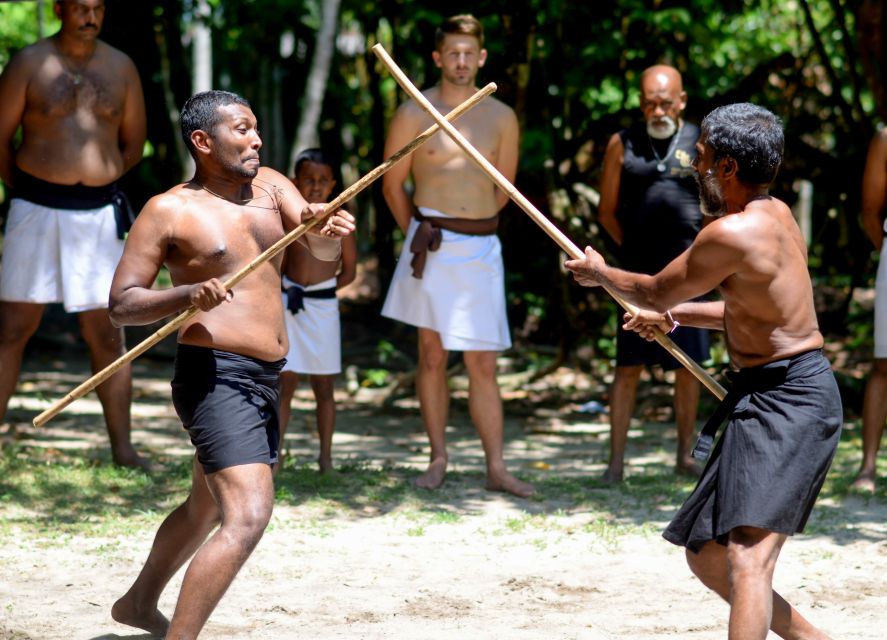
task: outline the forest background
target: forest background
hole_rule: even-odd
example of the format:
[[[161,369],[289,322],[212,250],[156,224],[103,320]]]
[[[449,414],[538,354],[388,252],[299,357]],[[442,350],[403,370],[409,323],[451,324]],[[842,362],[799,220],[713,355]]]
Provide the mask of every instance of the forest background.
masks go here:
[[[263,163],[289,174],[297,151],[318,144],[341,159],[342,182],[349,184],[381,162],[387,122],[405,96],[369,48],[381,42],[418,86],[429,87],[439,77],[430,59],[434,29],[443,17],[469,9],[484,22],[490,56],[478,83],[497,82],[497,97],[517,110],[522,132],[518,188],[580,246],[588,243],[613,251],[596,222],[597,191],[604,148],[609,135],[638,117],[638,78],[644,67],[663,61],[682,71],[689,100],[685,118],[698,123],[713,107],[749,100],[775,111],[786,123],[786,158],[773,191],[804,217],[822,329],[849,361],[868,358],[872,333],[870,307],[856,305],[859,291],[872,287],[876,257],[859,224],[861,178],[868,142],[887,115],[887,66],[882,16],[886,2],[871,0],[597,0],[593,2],[476,0],[470,3],[406,0],[108,0],[102,39],[130,55],[139,69],[147,103],[148,139],[144,160],[124,178],[124,187],[137,210],[150,197],[191,176],[191,165],[178,133],[177,114],[186,98],[200,89],[221,88],[239,92],[253,103],[264,139]],[[509,312],[517,350],[544,354],[547,368],[568,362],[583,368],[612,357],[618,311],[603,292],[578,288],[562,273],[560,252],[515,205],[509,205],[500,228],[508,277]],[[361,194],[352,206],[358,217],[361,260],[379,286],[358,303],[359,314],[376,315],[402,239],[377,186]],[[0,68],[23,46],[57,30],[51,0],[0,3]],[[376,381],[386,381],[386,355],[398,350],[391,338],[378,338]],[[860,397],[864,371],[845,376],[841,383],[854,405]],[[723,350],[715,350],[712,365],[724,361]]]

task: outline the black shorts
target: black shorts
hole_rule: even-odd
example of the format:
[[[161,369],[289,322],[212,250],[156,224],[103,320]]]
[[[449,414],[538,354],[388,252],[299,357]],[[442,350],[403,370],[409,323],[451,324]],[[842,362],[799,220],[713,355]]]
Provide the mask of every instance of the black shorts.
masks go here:
[[[279,431],[279,374],[286,360],[269,362],[229,352],[189,345],[179,344],[176,356],[174,377],[171,384],[173,404],[197,451],[197,458],[207,474],[233,466],[254,463],[273,464],[277,462]]]
[[[659,365],[666,371],[683,367],[666,349],[656,342],[646,340],[634,331],[625,331],[620,324],[617,335],[617,349],[616,362],[617,366]],[[709,347],[709,330],[683,326],[669,334],[669,338],[694,361],[698,363],[704,362],[710,358]]]
[[[784,382],[772,388],[748,393],[739,399],[695,489],[678,511],[663,535],[668,541],[696,552],[710,539],[726,545],[729,532],[736,527],[747,526],[789,535],[802,532],[828,471],[840,438],[843,416],[840,394],[829,363],[819,349],[801,354],[790,359]]]

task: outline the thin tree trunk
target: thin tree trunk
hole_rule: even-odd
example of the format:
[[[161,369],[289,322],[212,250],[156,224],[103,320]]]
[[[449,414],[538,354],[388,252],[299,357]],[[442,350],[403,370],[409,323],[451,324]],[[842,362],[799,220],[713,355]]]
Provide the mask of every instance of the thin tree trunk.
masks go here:
[[[212,89],[212,36],[209,21],[211,10],[207,0],[197,0],[195,14],[195,18],[192,28],[192,62],[193,66],[192,87],[194,93],[205,91]]]
[[[37,29],[38,34],[38,38],[43,39],[45,35],[44,6],[45,0],[37,0],[36,5]]]
[[[290,156],[289,167],[291,173],[294,169],[296,156],[304,148],[317,146],[319,142],[317,132],[332,59],[334,51],[340,4],[340,0],[323,0],[321,25],[317,35],[315,48],[307,81],[301,116]]]
[[[181,137],[178,133],[179,123],[179,111],[172,88],[171,79],[171,67],[164,26],[161,20],[154,24],[155,41],[159,53],[162,91],[169,121],[174,133],[173,138],[177,159],[182,170],[181,179],[186,182],[194,175],[194,163]]]

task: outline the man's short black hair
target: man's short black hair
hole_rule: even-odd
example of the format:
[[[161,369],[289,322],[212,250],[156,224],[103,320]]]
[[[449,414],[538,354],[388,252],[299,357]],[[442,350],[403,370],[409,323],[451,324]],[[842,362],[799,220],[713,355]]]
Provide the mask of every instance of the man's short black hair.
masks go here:
[[[301,165],[307,162],[329,166],[335,175],[336,166],[331,157],[319,148],[308,148],[303,150],[297,155],[294,166],[294,175],[297,176]]]
[[[191,140],[191,136],[194,131],[201,130],[211,134],[222,118],[218,108],[233,104],[238,104],[251,109],[249,102],[241,96],[231,92],[219,90],[211,90],[198,93],[189,98],[183,106],[180,118],[181,132],[185,144],[192,156],[196,159],[196,151]]]
[[[730,157],[736,161],[738,168],[738,178],[747,184],[768,185],[774,180],[782,160],[784,151],[784,136],[782,124],[779,118],[767,109],[750,103],[737,103],[717,108],[706,116],[701,125],[701,140],[713,150],[715,161],[725,157]]]

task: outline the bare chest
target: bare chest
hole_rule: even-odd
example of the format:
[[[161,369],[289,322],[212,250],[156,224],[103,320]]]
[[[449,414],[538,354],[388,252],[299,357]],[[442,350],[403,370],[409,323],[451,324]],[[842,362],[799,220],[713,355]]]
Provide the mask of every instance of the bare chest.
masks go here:
[[[443,131],[434,136],[415,153],[414,167],[420,171],[424,169],[431,170],[460,169],[465,167],[474,166],[472,161],[456,142]],[[453,126],[489,161],[495,162],[500,142],[500,133],[495,121],[484,113],[474,117],[469,113],[459,119]],[[446,112],[446,108],[440,105],[436,105],[439,110]],[[427,124],[431,124],[430,119]]]
[[[176,224],[167,260],[170,267],[186,267],[193,280],[228,275],[240,269],[284,236],[284,230],[279,212],[275,208],[243,206],[226,203],[211,206],[201,210],[196,208],[184,214]],[[270,263],[279,272],[282,254],[278,254]]]
[[[26,108],[30,115],[59,120],[74,120],[83,124],[96,121],[117,122],[122,116],[126,93],[125,84],[108,69],[99,67],[93,62],[83,68],[76,68],[65,64],[59,56],[52,60],[48,60],[44,68],[28,88]]]

